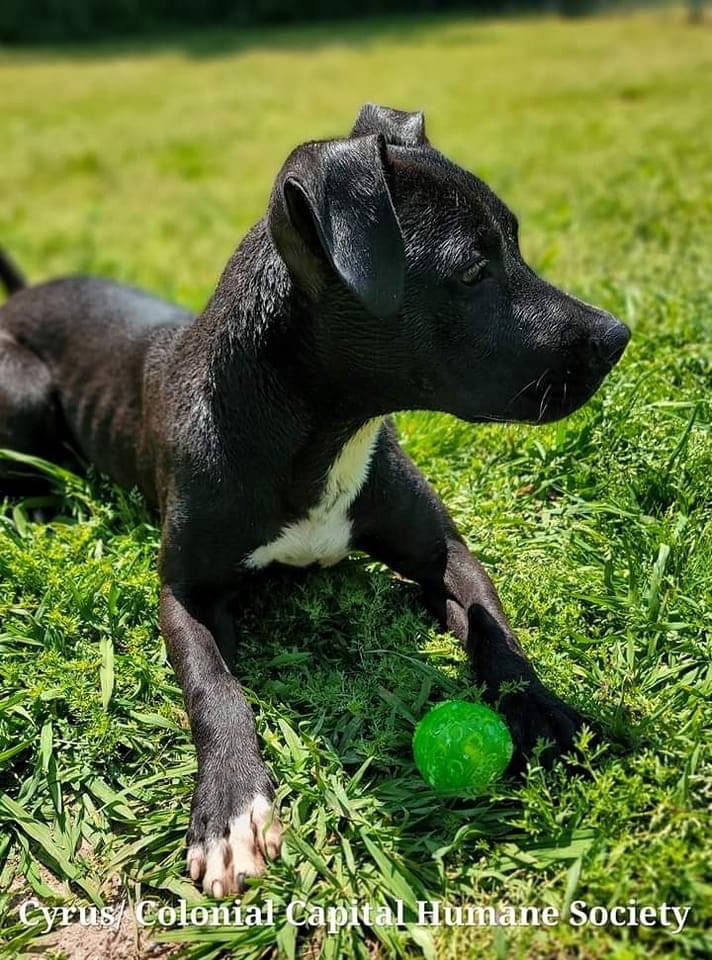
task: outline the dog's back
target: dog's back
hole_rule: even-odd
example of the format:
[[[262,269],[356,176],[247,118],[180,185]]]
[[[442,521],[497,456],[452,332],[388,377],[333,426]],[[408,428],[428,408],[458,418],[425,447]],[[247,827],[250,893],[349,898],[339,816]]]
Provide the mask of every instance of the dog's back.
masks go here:
[[[193,316],[187,311],[123,284],[87,277],[72,277],[25,288],[9,259],[4,256],[0,271],[7,288],[16,291],[0,309],[0,368],[4,387],[0,391],[0,446],[49,457],[65,444],[123,484],[146,486],[137,441],[141,431],[144,366],[147,349],[158,340],[169,341]]]

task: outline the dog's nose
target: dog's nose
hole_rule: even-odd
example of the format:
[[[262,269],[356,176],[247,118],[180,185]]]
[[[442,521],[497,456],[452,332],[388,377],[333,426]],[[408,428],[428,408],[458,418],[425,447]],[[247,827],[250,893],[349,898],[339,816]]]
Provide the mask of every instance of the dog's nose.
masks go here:
[[[605,317],[605,328],[594,337],[593,344],[599,359],[610,369],[619,361],[623,354],[630,338],[630,330],[626,325],[608,313]]]

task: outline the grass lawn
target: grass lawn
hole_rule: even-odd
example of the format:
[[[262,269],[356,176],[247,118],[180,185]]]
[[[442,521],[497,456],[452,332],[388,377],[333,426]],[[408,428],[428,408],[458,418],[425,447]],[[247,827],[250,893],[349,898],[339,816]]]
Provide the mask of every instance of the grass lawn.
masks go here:
[[[712,215],[712,50],[709,27],[689,27],[681,10],[588,21],[427,19],[242,34],[215,31],[130,47],[92,47],[81,51],[5,52],[0,57],[2,176],[0,240],[35,281],[77,270],[113,276],[201,308],[234,245],[264,210],[272,179],[291,147],[301,140],[345,132],[363,100],[426,110],[430,137],[444,152],[488,181],[520,215],[524,254],[550,279],[620,315],[635,331],[626,357],[591,403],[568,421],[543,428],[467,426],[445,416],[404,413],[397,418],[407,448],[446,499],[464,533],[495,579],[512,620],[547,684],[629,744],[587,750],[587,778],[560,767],[546,775],[534,763],[525,784],[502,783],[488,796],[465,803],[435,799],[414,771],[409,745],[415,718],[442,696],[474,696],[460,650],[423,614],[416,590],[358,556],[293,588],[257,594],[245,626],[241,674],[255,708],[288,830],[285,855],[243,902],[275,901],[276,927],[172,929],[192,957],[279,955],[375,958],[425,953],[430,957],[643,957],[702,953],[710,826],[704,801],[704,733],[709,741],[712,429],[710,349]],[[0,909],[7,956],[38,952],[37,932],[18,923],[18,902],[33,893],[46,902],[95,903],[198,896],[183,874],[183,847],[195,762],[182,702],[157,629],[156,526],[139,497],[94,478],[65,481],[61,519],[44,526],[31,521],[27,504],[8,502],[0,508]],[[337,935],[286,925],[280,906],[298,897],[314,903],[434,899],[489,905],[658,904],[692,906],[685,930],[590,927],[351,928]]]

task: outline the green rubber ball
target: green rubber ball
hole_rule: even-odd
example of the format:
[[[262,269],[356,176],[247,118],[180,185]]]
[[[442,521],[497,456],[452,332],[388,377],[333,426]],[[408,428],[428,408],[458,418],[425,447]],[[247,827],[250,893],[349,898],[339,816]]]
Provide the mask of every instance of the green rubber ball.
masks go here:
[[[462,701],[445,701],[432,708],[417,725],[413,737],[413,750],[416,765],[425,781],[437,792],[465,796],[478,795],[502,775],[512,758],[513,744],[508,727],[499,715],[484,705]]]

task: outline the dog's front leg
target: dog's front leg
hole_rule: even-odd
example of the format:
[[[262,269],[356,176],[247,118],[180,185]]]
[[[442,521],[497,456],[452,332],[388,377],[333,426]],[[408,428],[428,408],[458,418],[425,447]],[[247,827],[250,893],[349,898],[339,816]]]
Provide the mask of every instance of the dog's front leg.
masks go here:
[[[198,774],[193,796],[190,825],[187,837],[189,874],[195,882],[201,882],[205,892],[217,897],[240,891],[246,877],[262,874],[266,859],[278,856],[281,843],[281,826],[272,813],[273,784],[260,754],[252,711],[237,680],[229,671],[212,633],[220,630],[220,615],[215,604],[198,603],[187,591],[174,584],[165,584],[161,590],[160,619],[170,658],[182,687],[198,759]]]
[[[508,722],[517,749],[509,772],[521,772],[538,739],[544,739],[549,744],[542,754],[543,763],[548,764],[559,754],[570,749],[584,718],[544,686],[509,625],[490,578],[459,537],[449,535],[445,537],[442,573],[434,567],[422,581],[427,604],[446,628],[461,640],[469,657],[476,681],[485,685],[484,696],[490,702],[497,701]]]
[[[540,737],[552,743],[542,756],[545,763],[570,748],[584,718],[544,687],[511,629],[490,578],[466,546],[438,496],[399,447],[390,431],[386,433],[372,467],[369,479],[353,508],[355,545],[423,587],[426,602],[446,629],[460,639],[472,664],[475,681],[485,685],[485,696],[490,702],[500,699],[500,709],[506,715],[517,749],[510,770],[520,770]]]

